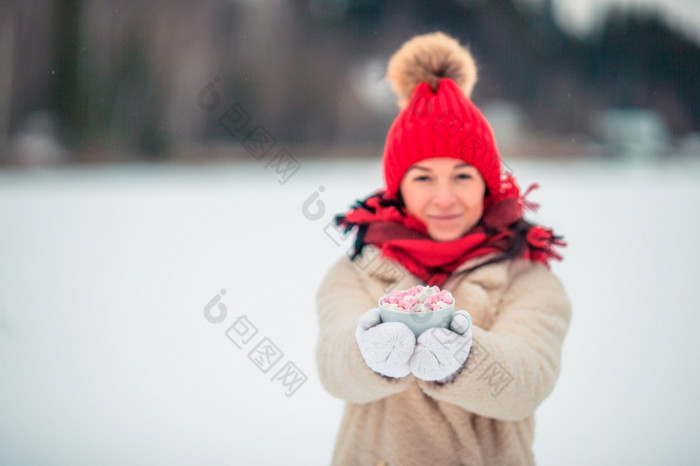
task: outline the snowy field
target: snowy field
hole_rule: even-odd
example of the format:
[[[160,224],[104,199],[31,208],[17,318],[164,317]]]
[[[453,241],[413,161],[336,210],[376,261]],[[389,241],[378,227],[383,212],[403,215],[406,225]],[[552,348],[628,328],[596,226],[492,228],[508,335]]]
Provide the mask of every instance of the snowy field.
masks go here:
[[[306,162],[286,183],[262,162],[195,167],[137,166],[0,171],[0,465],[273,465],[328,465],[344,404],[323,391],[316,374],[314,355],[317,330],[314,301],[322,276],[347,247],[327,227],[333,215],[381,185],[380,162]],[[543,206],[532,218],[566,236],[565,261],[552,266],[565,285],[573,303],[573,321],[564,348],[562,376],[554,392],[538,409],[535,446],[538,465],[700,465],[697,423],[700,418],[700,275],[697,270],[700,259],[700,163],[687,160],[669,164],[645,163],[509,161],[523,188],[536,180],[542,186],[529,197]],[[262,348],[271,349],[272,368],[257,356]],[[234,344],[236,329],[249,340]]]

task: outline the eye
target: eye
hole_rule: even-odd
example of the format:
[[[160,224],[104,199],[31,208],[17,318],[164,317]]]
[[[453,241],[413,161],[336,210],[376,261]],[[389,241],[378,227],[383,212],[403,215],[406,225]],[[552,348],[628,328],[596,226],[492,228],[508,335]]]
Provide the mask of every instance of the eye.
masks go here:
[[[459,179],[471,179],[472,177],[472,175],[467,173],[460,173],[462,174],[458,174],[457,177]]]
[[[415,178],[414,177],[414,181],[428,181],[429,179],[429,177],[427,176],[420,176]]]

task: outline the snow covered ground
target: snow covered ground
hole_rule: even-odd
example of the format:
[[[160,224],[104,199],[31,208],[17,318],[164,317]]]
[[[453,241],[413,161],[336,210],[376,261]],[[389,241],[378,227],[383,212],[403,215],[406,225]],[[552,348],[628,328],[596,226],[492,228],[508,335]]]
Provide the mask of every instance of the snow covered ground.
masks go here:
[[[0,172],[0,464],[90,465],[157,464],[180,465],[203,464],[329,464],[343,403],[324,392],[316,374],[314,356],[316,334],[315,293],[326,270],[347,248],[327,226],[334,215],[381,185],[380,162],[302,162],[301,169],[282,185],[277,172],[254,160],[250,164],[183,167],[137,165]],[[539,465],[699,465],[700,449],[695,438],[700,411],[700,341],[695,328],[700,324],[699,241],[700,163],[687,160],[670,163],[559,162],[509,161],[522,186],[538,180],[542,187],[529,197],[543,206],[532,218],[564,234],[570,246],[564,250],[565,261],[552,266],[571,295],[574,317],[565,345],[560,383],[538,411],[535,449]],[[270,368],[255,350],[267,349],[275,364]]]

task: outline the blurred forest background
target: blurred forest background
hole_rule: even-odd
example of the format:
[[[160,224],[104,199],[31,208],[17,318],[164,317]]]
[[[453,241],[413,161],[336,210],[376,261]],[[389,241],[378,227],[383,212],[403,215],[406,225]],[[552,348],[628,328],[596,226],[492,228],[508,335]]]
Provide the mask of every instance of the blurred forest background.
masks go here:
[[[196,162],[250,158],[241,143],[253,131],[270,144],[286,147],[296,158],[380,154],[386,132],[396,113],[395,98],[383,78],[388,58],[408,37],[441,29],[469,46],[481,68],[473,99],[490,119],[504,156],[649,156],[700,155],[700,40],[681,31],[654,9],[608,8],[593,31],[585,35],[569,33],[555,20],[552,1],[502,0],[457,1],[452,0],[385,2],[369,0],[188,1],[70,0],[40,1],[3,0],[0,4],[0,166],[135,161]]]

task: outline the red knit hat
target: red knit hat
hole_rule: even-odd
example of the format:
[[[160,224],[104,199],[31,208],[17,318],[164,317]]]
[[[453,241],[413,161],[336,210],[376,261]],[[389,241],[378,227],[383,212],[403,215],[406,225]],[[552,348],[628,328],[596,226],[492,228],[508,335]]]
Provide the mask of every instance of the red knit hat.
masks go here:
[[[487,120],[469,98],[476,80],[477,69],[471,54],[454,39],[442,33],[435,33],[415,37],[407,42],[394,54],[389,63],[387,77],[399,97],[399,107],[403,107],[388,132],[384,151],[383,168],[387,196],[397,198],[401,181],[406,171],[414,164],[422,160],[435,157],[452,157],[473,165],[481,174],[488,189],[487,201],[493,201],[502,192],[501,163],[493,132]],[[515,181],[508,177],[509,184]]]

